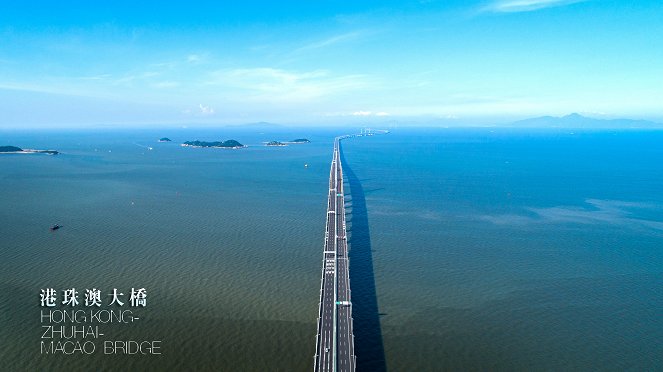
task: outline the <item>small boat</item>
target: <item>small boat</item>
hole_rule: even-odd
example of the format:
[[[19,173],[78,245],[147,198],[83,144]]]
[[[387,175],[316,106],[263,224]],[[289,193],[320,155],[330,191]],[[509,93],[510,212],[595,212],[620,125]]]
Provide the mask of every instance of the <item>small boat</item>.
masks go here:
[[[308,164],[304,164],[304,167],[307,168],[308,168]]]
[[[50,227],[51,232],[52,231],[54,231],[60,229],[62,226],[58,224],[56,224]]]

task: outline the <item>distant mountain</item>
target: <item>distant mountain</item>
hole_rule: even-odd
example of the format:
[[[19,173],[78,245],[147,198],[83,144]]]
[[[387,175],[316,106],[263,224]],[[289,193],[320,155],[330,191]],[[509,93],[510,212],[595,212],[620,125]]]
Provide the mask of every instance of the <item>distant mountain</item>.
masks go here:
[[[639,128],[641,129],[656,128],[663,128],[663,123],[644,120],[620,119],[599,119],[587,117],[575,113],[561,117],[545,116],[517,121],[506,125],[510,127],[524,127],[561,128],[590,129],[596,128],[601,129]]]

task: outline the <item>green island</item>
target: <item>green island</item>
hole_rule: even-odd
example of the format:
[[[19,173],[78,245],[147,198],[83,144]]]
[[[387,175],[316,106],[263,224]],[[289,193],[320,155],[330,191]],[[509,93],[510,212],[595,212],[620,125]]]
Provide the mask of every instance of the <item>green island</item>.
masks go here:
[[[24,149],[14,146],[0,146],[0,153],[20,153],[24,154],[37,153],[43,153],[47,154],[54,155],[58,154],[60,152],[53,150],[42,150],[28,149]]]
[[[181,146],[190,147],[201,147],[224,148],[231,148],[236,149],[246,147],[238,141],[230,139],[232,140],[227,140],[222,142],[218,141],[210,142],[194,140],[196,141],[188,141],[184,142]]]
[[[164,138],[160,138],[159,141],[160,142],[171,142],[171,139],[170,139],[166,137],[162,137]]]
[[[287,146],[287,145],[281,142],[277,141],[271,141],[267,143],[266,142],[266,146]]]
[[[290,143],[299,144],[306,143],[310,143],[311,141],[307,139],[303,138],[299,138],[301,139],[296,139],[291,141]]]
[[[0,152],[21,152],[24,150],[20,148],[13,146],[0,146]]]

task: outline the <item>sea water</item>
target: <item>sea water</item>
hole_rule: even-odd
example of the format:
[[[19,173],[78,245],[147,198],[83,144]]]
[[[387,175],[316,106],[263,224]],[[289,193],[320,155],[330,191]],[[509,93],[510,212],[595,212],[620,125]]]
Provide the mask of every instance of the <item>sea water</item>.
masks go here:
[[[323,249],[327,186],[334,137],[354,129],[259,128],[171,129],[158,130],[3,131],[0,145],[59,150],[61,155],[0,155],[0,322],[0,359],[14,370],[56,369],[213,370],[295,371],[312,369]],[[432,371],[443,370],[661,370],[663,323],[663,132],[650,131],[604,131],[392,128],[391,134],[352,138],[343,141],[357,363],[364,370]],[[134,308],[141,319],[129,325],[103,325],[104,340],[161,340],[159,355],[41,355],[40,289],[79,288],[101,288],[105,300],[114,287],[128,294],[131,288],[147,288],[146,307]],[[235,139],[250,146],[239,150],[180,147],[182,141]],[[265,147],[263,141],[310,138],[311,144]],[[158,143],[164,135],[174,142]],[[53,223],[64,227],[51,232]]]

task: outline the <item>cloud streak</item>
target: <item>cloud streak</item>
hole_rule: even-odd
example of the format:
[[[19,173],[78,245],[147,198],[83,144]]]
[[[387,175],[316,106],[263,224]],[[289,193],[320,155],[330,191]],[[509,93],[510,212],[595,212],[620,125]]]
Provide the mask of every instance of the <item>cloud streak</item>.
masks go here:
[[[335,76],[325,70],[317,70],[302,72],[290,71],[273,68],[264,67],[262,68],[246,68],[219,70],[212,73],[206,84],[234,90],[239,92],[249,98],[274,101],[308,101],[325,96],[356,90],[368,86],[364,75],[351,75]]]
[[[356,39],[360,36],[362,32],[356,31],[354,32],[350,32],[330,37],[325,39],[310,43],[299,48],[294,51],[298,52],[322,48],[341,43],[349,41]]]
[[[386,112],[382,112],[362,111],[356,111],[351,114],[353,116],[377,116],[382,117],[389,116],[390,114]]]
[[[529,12],[547,8],[562,6],[589,1],[587,0],[500,0],[492,2],[482,10],[489,12],[504,13]]]

